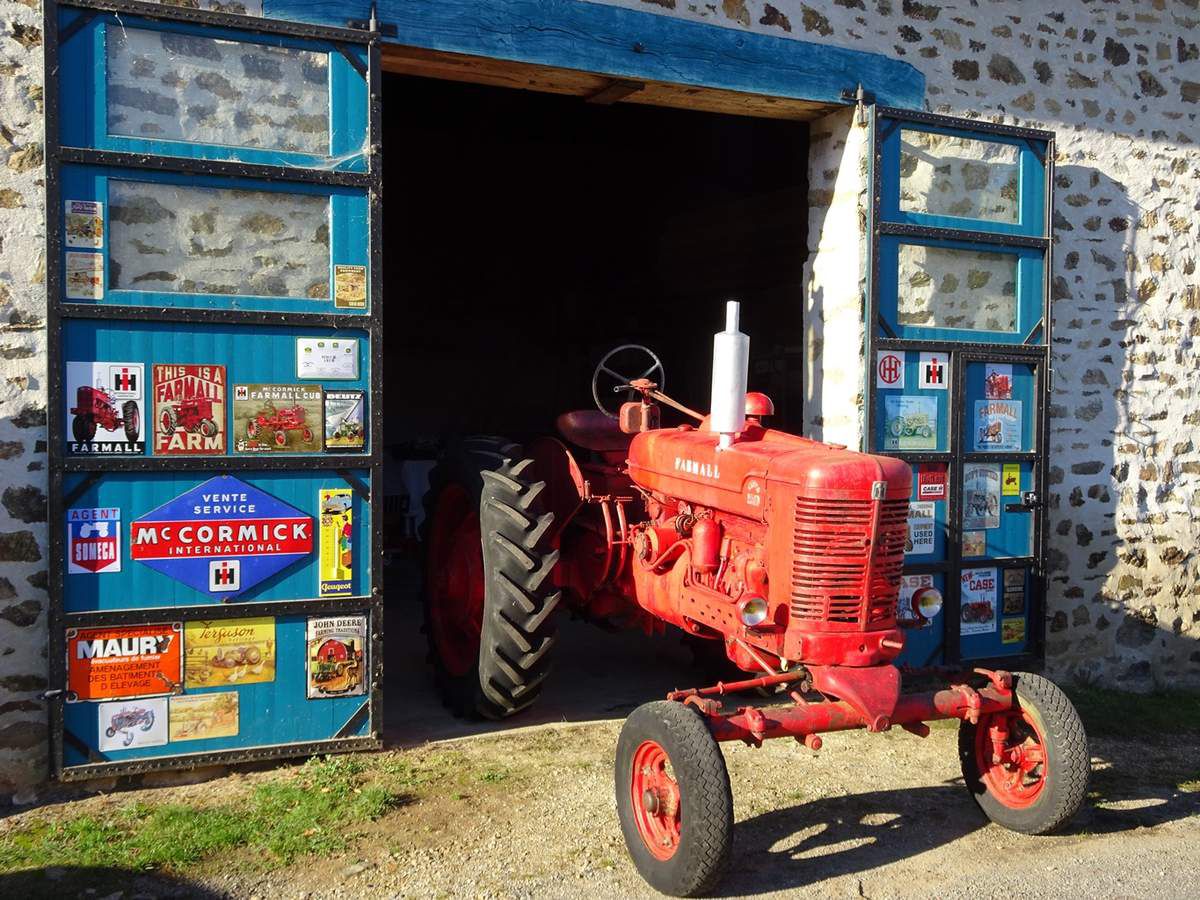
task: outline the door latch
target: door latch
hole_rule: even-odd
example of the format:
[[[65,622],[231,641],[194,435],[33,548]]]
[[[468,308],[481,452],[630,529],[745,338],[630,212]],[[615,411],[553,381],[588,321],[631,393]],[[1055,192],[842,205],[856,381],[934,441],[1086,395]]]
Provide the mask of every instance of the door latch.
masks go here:
[[[1005,512],[1026,512],[1035,510],[1042,506],[1042,501],[1037,491],[1026,491],[1021,493],[1021,503],[1015,503],[1005,505]]]

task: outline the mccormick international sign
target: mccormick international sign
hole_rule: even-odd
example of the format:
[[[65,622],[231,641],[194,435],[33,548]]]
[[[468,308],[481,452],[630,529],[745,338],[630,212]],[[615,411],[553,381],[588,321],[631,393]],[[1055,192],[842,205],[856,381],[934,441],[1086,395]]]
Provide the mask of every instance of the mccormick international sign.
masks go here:
[[[212,598],[222,600],[233,599],[289,565],[310,555],[313,549],[313,518],[233,476],[219,476],[199,485],[133,522],[130,537],[130,558],[183,583]]]

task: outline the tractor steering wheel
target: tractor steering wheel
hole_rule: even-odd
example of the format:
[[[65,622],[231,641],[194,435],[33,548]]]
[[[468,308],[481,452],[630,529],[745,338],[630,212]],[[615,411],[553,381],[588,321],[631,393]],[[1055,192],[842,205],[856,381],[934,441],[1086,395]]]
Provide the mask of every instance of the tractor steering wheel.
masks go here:
[[[637,379],[648,379],[656,383],[660,392],[665,386],[665,371],[659,357],[647,347],[637,344],[623,344],[606,353],[594,371],[592,379],[592,392],[594,401],[598,409],[610,418],[618,419],[618,413],[610,410],[601,398],[624,390],[628,401],[638,393],[627,385]],[[622,371],[635,372],[640,374],[624,375]],[[648,360],[651,365],[642,370]]]

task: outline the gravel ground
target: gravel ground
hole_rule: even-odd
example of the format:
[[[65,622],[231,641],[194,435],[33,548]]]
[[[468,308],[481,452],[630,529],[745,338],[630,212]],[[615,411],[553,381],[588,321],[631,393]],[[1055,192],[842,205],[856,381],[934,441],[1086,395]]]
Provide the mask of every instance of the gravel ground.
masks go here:
[[[1194,737],[1171,741],[1093,740],[1093,793],[1068,834],[1046,838],[1023,837],[987,823],[960,784],[953,727],[941,726],[924,740],[902,733],[829,735],[819,755],[786,741],[768,742],[762,750],[724,745],[734,788],[736,818],[734,862],[720,890],[726,896],[913,897],[1200,897],[1200,794],[1194,792],[1200,772],[1200,742]],[[417,754],[457,750],[464,768],[501,766],[513,774],[502,783],[428,793],[372,824],[349,853],[254,875],[253,859],[223,858],[201,865],[182,884],[146,875],[109,898],[179,894],[238,898],[414,897],[654,897],[628,861],[616,819],[610,768],[619,725],[609,722],[584,726],[547,726],[490,737],[477,737],[402,752]],[[241,789],[236,775],[230,783],[156,790],[154,799]]]

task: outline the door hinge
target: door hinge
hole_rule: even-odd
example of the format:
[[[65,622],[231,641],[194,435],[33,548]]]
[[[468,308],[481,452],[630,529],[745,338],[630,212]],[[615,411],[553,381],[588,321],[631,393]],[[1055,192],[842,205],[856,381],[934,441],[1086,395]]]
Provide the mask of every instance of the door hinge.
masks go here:
[[[875,104],[875,96],[873,92],[865,91],[861,83],[858,83],[855,89],[843,89],[840,96],[843,101],[854,102],[856,111],[856,121],[859,126],[866,126],[866,120],[865,104]]]

